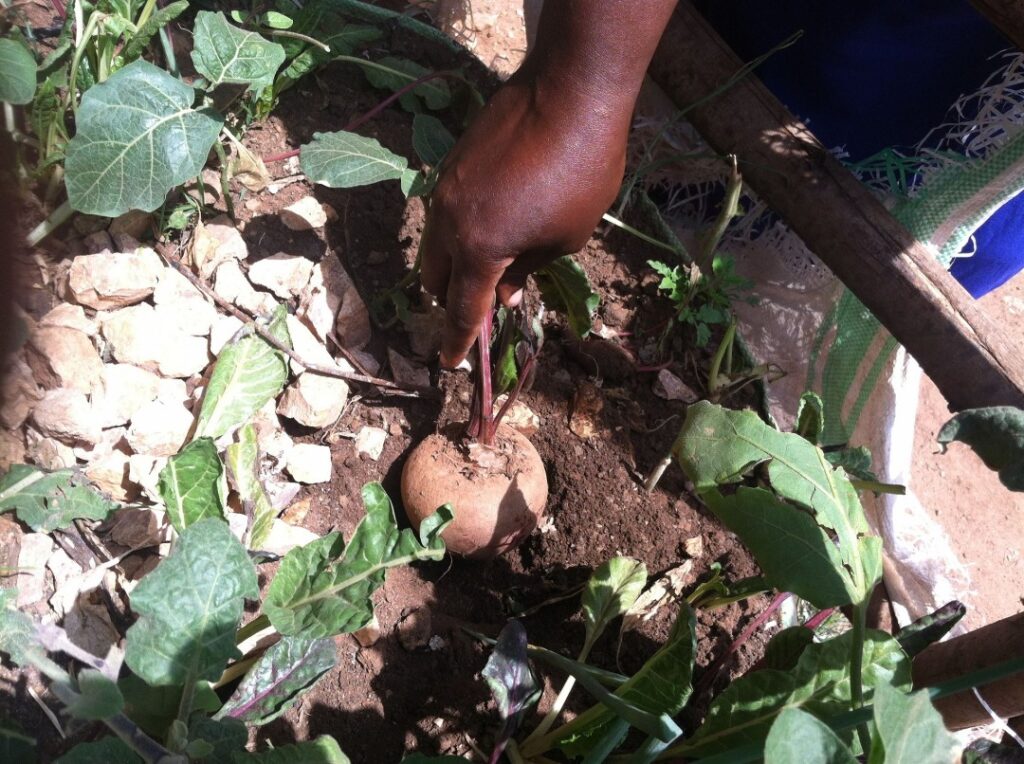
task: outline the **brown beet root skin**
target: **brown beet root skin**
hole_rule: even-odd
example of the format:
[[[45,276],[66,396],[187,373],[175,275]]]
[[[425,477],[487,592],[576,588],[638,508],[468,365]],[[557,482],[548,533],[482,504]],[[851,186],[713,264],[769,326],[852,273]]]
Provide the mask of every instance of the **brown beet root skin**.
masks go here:
[[[455,519],[441,534],[449,551],[475,559],[490,559],[506,552],[523,542],[540,523],[546,504],[548,488],[543,462],[530,441],[516,431],[502,424],[496,436],[496,455],[501,467],[489,469],[470,460],[464,448],[451,437],[465,428],[449,427],[445,433],[431,435],[414,448],[403,468],[401,490],[405,510],[414,528],[444,504],[449,503],[454,507]]]

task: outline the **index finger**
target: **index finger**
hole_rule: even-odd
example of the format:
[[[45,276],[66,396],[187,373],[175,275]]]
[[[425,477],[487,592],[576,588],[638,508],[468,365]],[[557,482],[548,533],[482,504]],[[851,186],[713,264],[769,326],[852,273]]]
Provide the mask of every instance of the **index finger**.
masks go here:
[[[465,358],[476,339],[485,316],[493,307],[496,287],[504,269],[498,265],[489,266],[483,258],[476,258],[471,265],[453,265],[447,293],[446,322],[442,337],[441,350],[441,366],[451,369],[459,365]]]

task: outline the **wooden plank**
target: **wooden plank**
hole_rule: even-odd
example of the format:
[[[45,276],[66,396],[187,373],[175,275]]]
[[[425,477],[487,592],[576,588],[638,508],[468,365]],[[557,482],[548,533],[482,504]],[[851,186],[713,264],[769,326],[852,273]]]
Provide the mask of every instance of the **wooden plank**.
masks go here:
[[[1024,4],[1017,0],[971,0],[973,6],[995,26],[1019,49],[1024,51]]]
[[[738,154],[746,183],[781,216],[811,249],[905,346],[940,389],[953,410],[994,405],[1024,406],[1024,354],[990,321],[966,291],[936,261],[933,253],[895,220],[876,197],[833,157],[804,125],[790,113],[753,74],[716,96],[711,95],[739,71],[744,64],[688,2],[683,1],[669,25],[650,68],[651,77],[681,106],[701,103],[686,115],[709,144],[720,154]]]

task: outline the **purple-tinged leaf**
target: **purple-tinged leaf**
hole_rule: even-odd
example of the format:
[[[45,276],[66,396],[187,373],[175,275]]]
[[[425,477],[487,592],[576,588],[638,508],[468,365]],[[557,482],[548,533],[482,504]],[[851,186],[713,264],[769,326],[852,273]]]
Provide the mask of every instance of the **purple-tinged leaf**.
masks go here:
[[[490,688],[503,722],[502,727],[496,739],[492,761],[499,757],[509,739],[514,735],[527,711],[540,699],[541,691],[527,661],[527,637],[525,629],[518,620],[510,620],[499,635],[492,653],[482,673]]]

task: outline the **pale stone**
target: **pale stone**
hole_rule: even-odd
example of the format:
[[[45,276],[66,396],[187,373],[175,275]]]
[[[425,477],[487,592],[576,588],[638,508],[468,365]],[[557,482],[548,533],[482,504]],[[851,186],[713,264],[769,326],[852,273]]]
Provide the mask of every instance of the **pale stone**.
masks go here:
[[[88,335],[75,329],[54,326],[39,327],[29,335],[30,360],[37,373],[37,380],[47,388],[63,387],[75,389],[88,394],[98,387],[101,379],[103,364],[99,354]]]
[[[156,398],[167,403],[178,403],[185,405],[191,400],[185,380],[177,378],[160,378]]]
[[[653,385],[653,392],[658,396],[664,399],[681,401],[689,404],[696,402],[699,398],[698,394],[677,376],[667,369],[661,369]]]
[[[102,433],[98,418],[91,404],[82,392],[68,388],[60,388],[46,392],[33,411],[33,421],[41,434],[67,442],[83,441],[94,444],[100,440]]]
[[[294,382],[290,384],[281,397],[277,409],[278,413],[307,426],[321,428],[333,424],[340,416],[347,402],[349,387],[345,380],[321,375],[307,371]]]
[[[111,235],[115,251],[122,252],[133,252],[137,250],[142,246],[140,241],[136,238],[126,233],[116,233]]]
[[[296,547],[304,546],[320,538],[317,534],[303,527],[292,525],[276,518],[271,525],[271,530],[261,549],[276,555],[283,556]]]
[[[126,433],[126,427],[112,427],[102,431],[100,440],[96,443],[87,446],[79,444],[73,447],[74,456],[79,460],[89,463],[107,455],[121,444]]]
[[[329,334],[334,331],[338,340],[344,347],[352,349],[363,347],[370,341],[372,331],[368,311],[354,283],[336,256],[330,253],[313,267],[309,282],[301,294],[297,315],[307,323],[322,342],[326,341]]]
[[[413,356],[420,361],[428,361],[436,358],[440,350],[442,332],[445,324],[445,314],[442,308],[435,306],[424,311],[410,312],[403,321],[408,337]]]
[[[28,459],[34,464],[48,470],[55,470],[75,467],[77,463],[73,448],[54,438],[44,436],[29,426],[26,431],[28,445],[27,450]]]
[[[399,384],[411,386],[429,387],[430,383],[429,370],[424,366],[412,362],[393,349],[388,347],[389,363],[394,380]]]
[[[0,470],[8,470],[11,465],[24,463],[26,458],[26,447],[20,433],[4,430],[0,430]]]
[[[79,331],[91,337],[95,335],[97,331],[96,322],[86,317],[84,310],[81,306],[68,303],[61,303],[42,317],[38,323],[38,327],[60,327]]]
[[[162,323],[176,327],[186,334],[197,336],[207,336],[218,315],[216,309],[207,299],[185,276],[173,269],[169,268],[162,274],[153,294],[153,300],[156,305],[156,312]]]
[[[101,376],[101,384],[92,401],[103,427],[112,427],[128,423],[138,409],[156,398],[160,388],[161,378],[152,372],[130,364],[115,363],[104,365]]]
[[[221,263],[231,260],[245,260],[248,256],[247,246],[240,233],[227,216],[220,216],[207,223],[200,223],[195,230],[188,254],[190,262],[204,279],[209,279]]]
[[[380,639],[381,633],[381,629],[376,615],[374,615],[370,622],[365,626],[352,633],[361,647],[366,648],[373,646]]]
[[[151,305],[142,304],[112,312],[103,318],[101,329],[115,359],[120,362],[133,364],[168,377],[188,377],[203,370],[209,362],[207,343],[204,339],[185,334],[175,327],[170,327],[165,324]]]
[[[233,315],[219,315],[211,327],[210,334],[210,353],[215,356],[219,354],[224,347],[238,332],[245,324]]]
[[[107,252],[80,256],[73,259],[69,273],[68,287],[72,296],[78,303],[97,309],[109,309],[127,306],[139,302],[152,294],[165,267],[159,257],[152,249],[141,248],[133,253],[113,253]]]
[[[47,581],[46,564],[54,549],[54,543],[47,533],[26,533],[21,537],[21,541],[17,567],[17,595],[16,604],[19,609],[23,609],[44,599],[46,595]]]
[[[126,436],[128,442],[134,452],[160,456],[170,456],[176,453],[185,442],[193,423],[193,415],[181,404],[156,400],[144,406],[136,412]]]
[[[20,354],[13,354],[7,357],[0,381],[0,421],[6,427],[13,430],[21,427],[26,420],[43,393],[36,382],[31,370]]]
[[[540,417],[522,401],[516,400],[509,408],[501,422],[515,429],[525,436],[530,437],[539,432],[541,423]],[[494,408],[497,413],[506,403],[508,396],[503,394],[496,399]]]
[[[253,263],[248,270],[249,280],[254,284],[270,289],[275,295],[286,300],[301,293],[309,283],[314,263],[303,257],[293,256],[280,252]]]
[[[99,489],[117,501],[126,501],[128,497],[128,481],[129,455],[119,450],[113,450],[108,454],[94,461],[85,468],[85,474]]]
[[[144,493],[151,501],[162,502],[158,487],[160,473],[167,462],[167,458],[146,454],[133,454],[129,457],[128,476],[129,481],[141,487]]]
[[[284,431],[275,409],[275,401],[271,400],[253,416],[252,423],[256,432],[257,444],[261,452],[278,463],[277,471],[281,469],[286,456],[293,446],[293,441]]]
[[[292,230],[300,231],[321,228],[327,223],[327,213],[319,201],[313,197],[307,196],[289,205],[280,212],[280,217],[285,226]]]
[[[299,358],[311,363],[348,372],[354,372],[354,368],[347,360],[333,358],[323,343],[314,336],[310,329],[295,316],[289,315],[286,318],[286,323],[292,343],[292,348]],[[295,374],[300,374],[306,369],[302,364],[292,361],[292,369]]]
[[[214,291],[223,299],[255,315],[266,315],[272,312],[277,304],[273,296],[267,293],[260,292],[253,287],[246,277],[237,261],[230,260],[221,264],[217,267],[214,282]]]
[[[362,348],[371,340],[372,330],[368,310],[359,292],[353,286],[347,293],[338,312],[335,327],[335,332],[341,345],[347,348]]]
[[[136,239],[142,239],[149,230],[152,220],[152,214],[138,210],[131,210],[114,219],[109,226],[108,230],[111,235],[126,234]]]
[[[312,444],[296,444],[287,457],[287,471],[297,482],[309,484],[328,482],[332,475],[332,463],[330,447]]]
[[[301,490],[301,486],[297,483],[286,481],[275,477],[266,480],[264,486],[271,504],[276,510],[281,511],[289,506]]]
[[[356,435],[355,442],[355,447],[358,454],[365,455],[369,458],[375,461],[381,456],[387,437],[386,431],[381,428],[372,426],[363,426]]]

